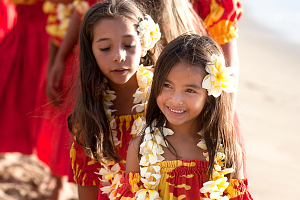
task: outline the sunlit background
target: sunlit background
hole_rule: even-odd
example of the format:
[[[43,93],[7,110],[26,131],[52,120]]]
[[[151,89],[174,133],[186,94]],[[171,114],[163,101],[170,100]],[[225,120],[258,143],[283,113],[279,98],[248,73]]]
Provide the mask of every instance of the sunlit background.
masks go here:
[[[244,9],[244,13],[238,25],[239,29],[239,36],[238,43],[240,62],[240,71],[238,97],[238,111],[240,116],[248,157],[247,167],[251,193],[255,200],[299,199],[297,193],[298,189],[300,156],[299,152],[300,142],[300,133],[299,129],[300,121],[300,46],[300,39],[299,35],[300,27],[300,0],[289,0],[285,1],[275,0],[243,0],[242,3]]]

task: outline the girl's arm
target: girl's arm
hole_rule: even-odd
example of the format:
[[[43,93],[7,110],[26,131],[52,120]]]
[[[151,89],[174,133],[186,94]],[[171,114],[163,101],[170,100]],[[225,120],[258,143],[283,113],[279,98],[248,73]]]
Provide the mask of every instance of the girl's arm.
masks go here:
[[[233,75],[238,81],[239,71],[239,59],[238,54],[237,39],[235,38],[229,42],[222,45],[221,46],[223,50],[226,62],[226,66],[233,66],[235,67],[235,71]]]
[[[241,180],[245,179],[246,178],[244,174],[244,151],[242,147],[238,144],[237,147],[237,157],[238,167],[235,171],[232,178],[234,179]]]
[[[98,200],[99,185],[83,186],[78,185],[78,194],[79,200]]]
[[[71,53],[77,43],[78,40],[81,21],[78,16],[76,12],[74,10],[70,19],[70,23],[64,40],[63,40],[61,45],[58,50],[53,64],[49,69],[46,89],[49,100],[54,104],[52,105],[58,106],[60,101],[61,101],[61,97],[60,97],[63,89],[62,86],[62,79],[64,72],[65,68],[65,61],[70,53]]]
[[[140,142],[141,137],[139,136],[133,139],[130,144],[127,151],[126,166],[126,173],[133,172],[138,172],[140,171],[140,167],[139,163],[140,161],[138,157],[139,148]]]

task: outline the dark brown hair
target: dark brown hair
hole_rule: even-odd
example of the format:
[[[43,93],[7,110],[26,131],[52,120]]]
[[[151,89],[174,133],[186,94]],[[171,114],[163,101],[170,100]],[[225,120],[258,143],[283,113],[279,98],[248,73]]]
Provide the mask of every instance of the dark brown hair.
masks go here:
[[[165,124],[166,118],[160,110],[157,104],[156,100],[161,92],[168,75],[175,64],[179,62],[185,62],[196,67],[201,67],[205,72],[205,67],[207,64],[212,62],[211,57],[212,54],[221,55],[222,51],[218,44],[210,38],[206,36],[192,35],[184,35],[180,36],[169,43],[162,52],[158,59],[155,69],[146,115],[147,127],[150,127],[156,121],[157,125],[156,126],[162,130],[163,125]],[[218,148],[221,143],[224,145],[226,156],[226,167],[236,167],[238,163],[237,161],[236,144],[235,131],[233,123],[232,98],[232,94],[223,92],[218,98],[209,95],[205,104],[198,118],[199,127],[202,127],[202,131],[204,132],[204,137],[209,155],[209,160],[208,175],[211,176],[214,165],[214,162]],[[178,144],[170,144],[174,146]]]
[[[104,85],[103,81],[104,77],[98,66],[92,51],[92,44],[94,36],[94,28],[101,20],[109,18],[121,18],[132,21],[137,27],[140,20],[144,18],[145,14],[144,10],[132,0],[109,0],[98,3],[91,7],[85,15],[81,26],[79,42],[79,68],[80,72],[79,81],[79,92],[73,113],[68,117],[68,124],[70,132],[76,135],[76,139],[77,143],[84,146],[87,155],[104,164],[106,160],[113,160],[117,162],[121,161],[122,159],[118,154],[114,146],[112,135],[102,102],[102,90],[104,89]],[[149,56],[150,62],[155,63]]]

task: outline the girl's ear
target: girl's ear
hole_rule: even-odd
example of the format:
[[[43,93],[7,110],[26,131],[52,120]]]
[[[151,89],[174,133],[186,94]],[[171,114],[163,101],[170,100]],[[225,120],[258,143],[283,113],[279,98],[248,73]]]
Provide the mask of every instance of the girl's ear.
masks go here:
[[[142,57],[146,56],[147,52],[147,50],[146,49],[142,49],[141,52],[141,57]]]

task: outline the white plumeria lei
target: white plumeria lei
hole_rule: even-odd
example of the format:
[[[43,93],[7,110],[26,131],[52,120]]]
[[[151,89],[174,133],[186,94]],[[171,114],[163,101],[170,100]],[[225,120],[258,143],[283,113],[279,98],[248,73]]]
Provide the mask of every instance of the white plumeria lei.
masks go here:
[[[214,53],[211,57],[212,61],[213,62],[206,65],[205,69],[209,74],[205,76],[202,83],[202,87],[208,90],[208,95],[212,95],[216,98],[220,96],[222,92],[223,91],[228,93],[232,93],[236,90],[235,86],[236,86],[237,81],[232,75],[234,71],[234,67],[226,67],[224,58],[222,55],[218,57]]]
[[[210,197],[208,198],[203,198],[203,200],[228,200],[228,196],[222,196],[224,191],[228,187],[229,183],[228,181],[227,183],[227,177],[224,175],[234,172],[234,168],[225,168],[225,159],[226,157],[224,148],[222,144],[220,144],[216,157],[213,171],[212,172],[212,180],[205,182],[200,190],[201,193],[208,194],[206,195]],[[207,150],[206,144],[204,139],[203,136],[203,131],[202,133],[201,131],[197,133],[203,137],[197,145],[200,149]],[[202,153],[205,157],[208,162],[209,160],[209,156],[207,152]]]
[[[145,130],[145,133],[143,141],[140,146],[140,153],[142,156],[140,162],[140,170],[141,180],[145,188],[138,191],[135,196],[137,200],[151,199],[152,200],[161,200],[158,192],[155,188],[160,182],[161,175],[160,172],[160,167],[159,163],[165,159],[162,155],[164,152],[162,146],[168,147],[163,139],[162,134],[165,136],[174,134],[173,130],[163,127],[163,133],[161,133],[157,127],[153,127],[153,133],[150,132],[150,128],[148,126]],[[227,177],[225,177],[226,174],[234,172],[234,168],[225,168],[225,159],[224,148],[222,144],[221,144],[218,150],[216,157],[214,168],[212,174],[212,180],[205,182],[200,190],[201,193],[205,193],[210,198],[203,198],[203,200],[228,200],[228,197],[222,196],[224,191],[228,186]],[[206,144],[204,139],[201,139],[197,146],[204,150],[207,150]],[[209,156],[207,152],[203,153],[207,161],[209,160]],[[198,134],[203,137],[201,130]]]
[[[139,87],[133,96],[134,98],[134,104],[137,104],[131,109],[136,109],[136,112],[139,113],[145,110],[147,105],[147,94],[151,86],[152,78],[154,73],[149,70],[152,66],[147,67],[140,65],[136,73],[138,85]],[[107,167],[101,168],[97,174],[102,176],[102,179],[99,178],[101,182],[111,182],[110,186],[105,186],[101,188],[102,192],[107,194],[110,193],[109,199],[113,199],[115,191],[119,184],[121,178],[120,169],[121,169],[119,164],[112,161],[107,161]],[[107,79],[105,79],[104,82],[106,84],[105,88],[102,92],[103,99],[103,103],[107,118],[110,122],[110,128],[112,132],[114,144],[116,146],[122,142],[118,140],[117,136],[115,116],[111,114],[117,110],[112,110],[109,108],[113,105],[112,101],[116,98],[115,92],[109,89]],[[145,117],[138,117],[133,123],[131,134],[135,135],[140,132],[141,132],[145,123]]]
[[[81,0],[76,0],[72,3],[66,4],[62,3],[58,3],[57,10],[57,15],[58,19],[60,22],[59,27],[62,31],[63,35],[65,35],[70,22],[70,17],[73,11],[73,9],[75,9],[80,13],[83,15],[88,11],[89,7],[89,6],[88,2]]]
[[[154,47],[155,43],[160,39],[161,35],[160,29],[158,24],[155,23],[152,18],[148,15],[146,15],[144,21],[143,19],[140,23],[139,21],[139,25],[137,29],[139,33],[139,36],[141,43],[143,49],[148,50]]]
[[[159,184],[161,176],[160,171],[161,168],[158,162],[162,162],[165,158],[161,155],[164,153],[162,146],[168,147],[163,139],[162,134],[165,136],[174,134],[173,130],[163,127],[163,133],[161,133],[157,127],[153,127],[152,134],[149,126],[145,129],[145,133],[143,141],[140,145],[140,152],[139,152],[142,156],[140,162],[140,170],[141,180],[145,188],[138,191],[135,196],[137,200],[151,199],[152,200],[161,200],[158,191],[154,188]]]

